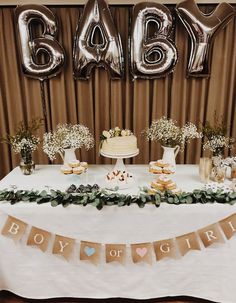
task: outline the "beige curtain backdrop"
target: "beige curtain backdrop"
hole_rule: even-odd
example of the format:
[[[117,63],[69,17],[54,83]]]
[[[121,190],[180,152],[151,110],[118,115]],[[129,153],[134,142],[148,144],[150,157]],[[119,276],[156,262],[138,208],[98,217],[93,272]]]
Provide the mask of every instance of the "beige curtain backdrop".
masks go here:
[[[141,163],[146,164],[151,160],[155,160],[161,157],[162,153],[160,143],[149,143],[141,135],[141,131],[150,125],[151,121],[164,115],[177,120],[179,124],[183,124],[187,121],[191,121],[197,124],[208,120],[212,121],[215,111],[221,116],[229,127],[229,134],[236,138],[236,100],[235,96],[236,62],[236,19],[232,20],[225,29],[219,32],[215,40],[212,57],[211,78],[186,78],[186,73],[189,47],[189,37],[184,27],[176,16],[174,37],[178,50],[179,58],[174,73],[164,78],[153,80],[140,80],[132,81],[129,72],[128,56],[129,52],[128,43],[130,19],[132,15],[132,6],[111,6],[111,11],[122,40],[125,55],[126,75],[124,80],[110,80],[109,75],[103,68],[95,69],[90,80],[86,81],[73,80],[72,61],[72,47],[77,24],[82,12],[83,6],[50,7],[59,19],[59,40],[66,50],[66,64],[61,74],[56,77],[44,82],[48,116],[48,121],[53,130],[58,123],[82,123],[89,127],[96,140],[96,147],[88,152],[84,150],[78,151],[79,158],[90,163],[110,163],[108,159],[99,156],[99,138],[102,130],[117,126],[131,129],[138,138],[138,143],[140,150],[140,155],[133,159],[133,163]],[[22,120],[26,122],[36,117],[43,117],[39,81],[24,76],[21,70],[21,63],[19,59],[19,50],[16,44],[17,39],[15,29],[13,7],[0,7],[0,138],[7,133],[14,134],[17,123]],[[19,164],[19,156],[14,154],[6,144],[0,144],[0,177],[2,177]],[[193,141],[186,149],[184,153],[180,153],[177,159],[177,163],[198,163],[201,153],[201,142]],[[41,148],[33,154],[36,163],[49,163]],[[217,5],[200,5],[201,10],[207,13],[212,11]],[[41,137],[46,129],[42,128],[39,133]],[[169,8],[174,12],[174,6],[170,4]],[[59,157],[56,163],[61,163]]]

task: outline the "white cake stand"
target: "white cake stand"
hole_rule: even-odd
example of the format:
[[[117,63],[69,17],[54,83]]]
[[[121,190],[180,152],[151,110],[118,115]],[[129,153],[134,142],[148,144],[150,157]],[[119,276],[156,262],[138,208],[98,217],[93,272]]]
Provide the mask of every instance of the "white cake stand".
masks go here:
[[[101,151],[100,152],[101,155],[105,157],[113,159],[117,159],[116,163],[113,170],[116,171],[114,170],[126,171],[126,168],[123,159],[131,158],[137,156],[139,153],[139,149],[137,149],[137,151],[131,154],[126,154],[114,155],[105,153]]]
[[[137,149],[136,152],[128,154],[124,154],[116,155],[108,154],[101,151],[100,152],[101,155],[108,158],[115,159],[117,160],[115,165],[113,169],[113,171],[127,171],[124,163],[124,159],[131,158],[137,156],[139,153],[139,149]],[[130,187],[134,185],[134,180],[132,180],[133,182],[129,182],[124,184],[114,184],[120,188],[118,189],[125,189]]]

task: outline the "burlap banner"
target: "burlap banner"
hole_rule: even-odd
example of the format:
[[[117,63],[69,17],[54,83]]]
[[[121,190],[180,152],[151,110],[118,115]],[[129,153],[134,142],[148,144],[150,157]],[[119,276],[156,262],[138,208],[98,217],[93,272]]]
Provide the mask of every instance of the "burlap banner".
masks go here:
[[[203,243],[206,248],[210,246],[215,243],[223,243],[225,242],[222,235],[219,227],[217,223],[216,223],[203,228],[197,231]]]
[[[118,262],[122,264],[124,264],[126,259],[126,245],[124,244],[107,244],[105,245],[106,249],[106,263],[114,262]]]
[[[158,261],[166,257],[173,258],[175,259],[176,257],[176,248],[174,243],[174,239],[167,239],[165,240],[157,241],[153,243],[154,245],[154,249],[156,257],[157,262]]]
[[[69,260],[73,252],[75,244],[75,239],[70,238],[59,235],[55,235],[55,238],[52,253],[56,255],[60,255],[64,257],[67,260]]]
[[[95,243],[91,242],[81,241],[80,246],[80,260],[86,260],[96,265],[99,264],[100,260],[101,248],[101,244],[99,243]]]
[[[180,253],[183,256],[189,252],[191,250],[200,250],[200,245],[195,232],[193,232],[177,237],[176,239]]]
[[[87,261],[96,265],[100,264],[101,260],[102,246],[105,247],[105,263],[117,262],[124,265],[126,263],[128,246],[130,246],[132,260],[134,264],[143,262],[148,264],[152,264],[152,260],[154,253],[157,261],[167,258],[177,259],[179,255],[183,257],[189,252],[193,250],[201,250],[201,242],[206,249],[213,244],[225,243],[225,239],[231,239],[236,232],[236,213],[220,221],[193,232],[178,236],[176,238],[166,239],[160,241],[141,243],[127,244],[105,244],[78,240],[60,235],[56,235],[48,231],[33,226],[32,225],[25,245],[37,247],[43,252],[49,251],[48,250],[49,245],[53,238],[51,254],[62,256],[62,257],[69,261],[73,255],[78,257],[82,261]],[[20,241],[25,234],[28,226],[28,224],[12,216],[7,216],[6,221],[1,231],[2,235],[16,241]],[[76,241],[80,243],[80,250],[79,255],[75,253]]]
[[[49,241],[52,235],[50,232],[43,230],[33,226],[31,229],[27,242],[27,245],[32,246],[37,246],[40,250],[44,252],[46,251],[48,247]]]
[[[134,263],[144,262],[150,264],[152,264],[152,243],[141,243],[139,244],[131,244],[131,247],[132,259]]]
[[[1,232],[2,236],[3,235],[14,240],[14,241],[18,241],[21,239],[25,232],[27,227],[27,224],[24,222],[14,217],[10,216],[9,215]]]
[[[236,214],[234,214],[224,219],[219,222],[222,229],[225,235],[228,240],[235,234],[236,230]]]

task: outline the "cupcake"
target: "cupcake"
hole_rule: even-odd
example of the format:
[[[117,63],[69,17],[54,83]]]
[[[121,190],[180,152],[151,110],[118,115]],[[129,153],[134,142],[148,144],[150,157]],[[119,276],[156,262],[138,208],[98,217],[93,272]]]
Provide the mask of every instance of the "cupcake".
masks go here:
[[[85,168],[81,166],[73,168],[73,173],[79,175],[85,172]]]
[[[166,174],[174,174],[175,172],[175,167],[173,166],[168,166],[163,168],[163,173]]]
[[[176,183],[175,182],[171,182],[171,183],[166,184],[166,186],[165,186],[167,190],[172,190],[176,189]]]
[[[157,190],[164,191],[165,190],[165,186],[162,184],[154,182],[152,182],[151,185],[151,187]]]
[[[157,182],[161,184],[166,185],[170,183],[172,183],[171,179],[165,176],[160,176],[157,181]]]
[[[162,168],[158,166],[157,167],[155,163],[157,162],[150,162],[149,165],[149,172],[156,174],[162,174]]]
[[[67,174],[72,174],[73,172],[72,168],[69,166],[63,165],[63,167],[62,165],[60,169],[62,173]]]
[[[80,162],[80,165],[86,169],[88,168],[88,163],[86,162]]]
[[[163,168],[169,166],[169,165],[170,164],[165,161],[161,159],[162,160],[158,160],[156,163],[156,165]]]
[[[78,160],[71,160],[73,161],[69,161],[68,164],[71,168],[79,167],[80,165],[80,161]]]

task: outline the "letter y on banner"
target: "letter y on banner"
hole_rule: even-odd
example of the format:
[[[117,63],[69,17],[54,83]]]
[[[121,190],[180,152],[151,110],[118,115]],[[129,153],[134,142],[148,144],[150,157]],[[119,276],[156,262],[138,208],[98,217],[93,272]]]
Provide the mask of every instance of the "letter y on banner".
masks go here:
[[[75,243],[75,239],[70,238],[61,236],[56,234],[54,242],[53,249],[52,253],[55,254],[63,256],[66,260],[69,260],[71,256],[74,249]]]

